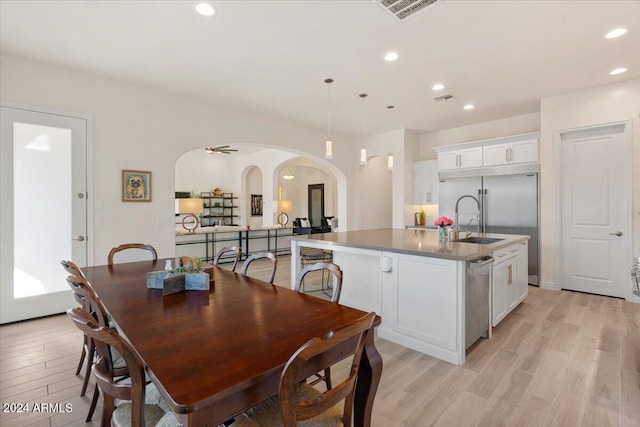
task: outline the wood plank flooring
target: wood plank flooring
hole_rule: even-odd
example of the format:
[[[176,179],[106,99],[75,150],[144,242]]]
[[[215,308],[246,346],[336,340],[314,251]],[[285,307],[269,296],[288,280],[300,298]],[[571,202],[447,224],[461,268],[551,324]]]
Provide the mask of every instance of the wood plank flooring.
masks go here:
[[[379,338],[376,343],[384,361],[383,375],[373,410],[373,426],[607,426],[640,427],[640,305],[613,298],[565,291],[556,292],[530,287],[528,298],[497,327],[491,340],[482,340],[472,348],[463,367],[457,367]],[[0,413],[0,426],[79,426],[99,424],[100,406],[92,423],[84,423],[93,387],[91,380],[86,397],[78,397],[83,377],[74,375],[81,348],[81,336],[64,314],[0,327],[0,401],[4,410]],[[288,287],[290,282],[290,257],[280,257],[275,284]],[[9,403],[30,404],[30,413],[5,412]],[[334,378],[346,369],[346,363],[334,368]],[[256,276],[266,271],[266,266],[257,265]],[[33,412],[34,404],[41,404],[39,412]],[[65,412],[64,404],[70,404],[71,411]]]

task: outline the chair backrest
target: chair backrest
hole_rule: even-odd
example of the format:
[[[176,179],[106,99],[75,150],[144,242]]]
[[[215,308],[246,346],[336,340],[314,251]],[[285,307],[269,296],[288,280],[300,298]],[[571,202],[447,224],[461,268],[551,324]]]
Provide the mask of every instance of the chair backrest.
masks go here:
[[[321,271],[326,270],[335,277],[333,285],[333,292],[331,300],[333,302],[339,302],[343,277],[343,273],[339,266],[333,263],[320,262],[306,265],[297,275],[294,285],[294,290],[298,292],[302,292],[302,286],[305,276],[312,271]]]
[[[314,338],[303,345],[292,355],[281,374],[279,391],[280,405],[281,412],[285,427],[297,426],[299,422],[316,416],[331,408],[344,399],[343,426],[350,426],[352,414],[356,382],[362,354],[365,343],[365,332],[371,328],[375,317],[375,313],[370,313],[340,328],[330,332],[323,337]],[[344,380],[313,400],[300,400],[297,395],[297,384],[304,379],[306,373],[302,369],[308,361],[341,345],[350,340],[354,340],[353,347],[349,349],[348,357],[353,356],[351,367],[348,375]]]
[[[156,250],[150,245],[139,243],[131,243],[127,244],[123,244],[116,247],[112,248],[108,255],[108,265],[113,265],[114,255],[119,252],[124,250],[133,249],[139,249],[146,250],[150,252],[153,260],[157,260],[158,258]]]
[[[104,425],[110,425],[113,408],[113,399],[131,400],[131,425],[136,427],[144,425],[145,379],[144,367],[142,362],[128,342],[115,330],[97,324],[96,320],[85,310],[79,307],[67,310],[67,314],[79,329],[94,340],[98,359],[94,365],[93,370],[97,383],[104,394],[109,397],[105,400],[112,402],[105,409],[106,413],[103,415]],[[113,347],[122,355],[126,362],[131,380],[130,383],[123,381],[119,382],[115,380],[113,372],[107,361],[106,355],[110,354],[109,347]]]
[[[72,276],[82,277],[86,279],[83,273],[77,265],[71,261],[66,260],[62,260],[60,263],[66,272]],[[87,311],[91,311],[90,302],[81,295],[79,293],[75,292],[72,286],[73,295],[75,300]]]
[[[272,268],[270,276],[269,283],[273,284],[276,272],[277,266],[277,257],[273,253],[269,252],[263,252],[259,253],[255,253],[250,256],[245,260],[241,270],[241,275],[248,275],[247,272],[251,263],[256,260],[261,259],[270,259],[272,263]]]
[[[231,252],[235,252],[235,257],[233,265],[231,271],[235,271],[236,267],[241,255],[241,250],[240,246],[227,246],[220,249],[216,254],[213,261],[213,265],[218,265],[221,260],[225,259],[223,255]]]

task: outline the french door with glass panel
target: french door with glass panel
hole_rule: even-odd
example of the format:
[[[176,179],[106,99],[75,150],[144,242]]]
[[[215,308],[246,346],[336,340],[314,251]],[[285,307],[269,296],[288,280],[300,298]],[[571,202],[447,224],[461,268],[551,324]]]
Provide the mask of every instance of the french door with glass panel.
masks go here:
[[[65,279],[67,275],[59,264],[60,259],[71,260],[80,266],[85,266],[87,261],[87,119],[43,112],[2,104],[0,119],[0,187],[2,194],[0,205],[0,324],[63,312],[75,304]]]

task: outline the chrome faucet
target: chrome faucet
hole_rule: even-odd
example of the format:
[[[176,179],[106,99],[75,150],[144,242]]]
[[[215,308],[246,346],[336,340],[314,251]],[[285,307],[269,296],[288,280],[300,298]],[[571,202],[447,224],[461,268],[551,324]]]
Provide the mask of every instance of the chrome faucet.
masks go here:
[[[458,218],[459,214],[459,204],[461,200],[465,198],[469,198],[473,199],[476,203],[478,207],[477,214],[477,229],[478,235],[480,232],[480,220],[479,222],[481,207],[479,200],[475,197],[471,195],[463,195],[457,199],[455,206],[455,219],[454,217],[455,229],[456,235],[458,235],[460,230]],[[467,228],[467,232],[469,226],[471,221],[469,221]]]
[[[472,234],[469,230],[470,226],[473,221],[476,221],[478,225],[479,226],[479,221],[475,218],[472,217],[469,221],[467,225],[465,238],[470,236]],[[478,234],[479,232],[479,227],[478,228]]]

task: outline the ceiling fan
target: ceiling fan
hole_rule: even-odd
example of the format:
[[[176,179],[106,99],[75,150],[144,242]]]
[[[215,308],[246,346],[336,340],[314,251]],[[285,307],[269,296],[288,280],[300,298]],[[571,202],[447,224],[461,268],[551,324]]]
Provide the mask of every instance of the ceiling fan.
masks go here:
[[[230,145],[225,145],[221,146],[213,147],[209,146],[204,148],[204,149],[208,154],[219,153],[229,154],[232,152],[236,152],[239,150],[230,148],[229,149]]]

